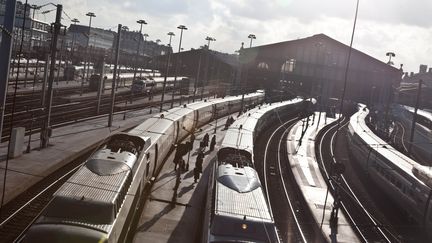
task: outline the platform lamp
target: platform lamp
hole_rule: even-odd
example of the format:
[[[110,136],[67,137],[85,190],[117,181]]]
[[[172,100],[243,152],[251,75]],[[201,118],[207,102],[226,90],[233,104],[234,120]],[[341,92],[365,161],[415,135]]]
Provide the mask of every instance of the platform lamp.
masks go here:
[[[256,39],[256,36],[254,34],[250,34],[249,33],[248,38],[250,38],[250,49],[252,47],[252,43],[253,39]]]
[[[178,64],[180,56],[181,49],[182,39],[183,31],[188,29],[187,27],[183,25],[180,25],[176,28],[180,29],[181,33],[180,36],[178,52],[175,67],[175,72],[174,83],[172,93],[171,106],[169,107],[173,108],[174,104],[174,94],[176,86],[177,77],[178,71]]]
[[[386,55],[387,56],[389,57],[389,61],[386,63],[389,65],[394,65],[394,64],[391,60],[392,57],[395,57],[395,53],[391,52],[387,52]]]
[[[168,47],[171,48],[171,50],[168,51],[168,56],[166,64],[164,78],[162,94],[160,106],[160,111],[158,112],[162,112],[163,108],[164,99],[166,86],[168,72],[169,70],[169,66],[171,58],[172,49],[171,46],[172,37],[176,35],[172,32],[168,32],[167,35],[169,35],[169,42]]]
[[[209,68],[209,64],[210,52],[208,52],[207,59],[206,58],[206,63],[205,78],[207,82],[207,85],[209,82],[209,74],[208,76]],[[212,41],[216,41],[216,39],[208,36],[204,39],[208,41],[207,48],[208,46],[208,50],[210,50],[210,42]],[[201,92],[201,100],[203,100],[204,91],[204,87],[205,87],[204,83],[202,83]]]
[[[141,41],[142,29],[143,25],[145,25],[148,23],[144,20],[141,19],[136,22],[139,24],[140,24],[140,28],[138,42],[136,54],[136,59],[134,67],[134,73],[133,80],[135,80],[136,76],[137,69],[137,65],[140,47]]]
[[[89,59],[88,61],[89,55],[88,50],[91,34],[90,36],[91,30],[91,26],[92,18],[96,17],[96,16],[93,12],[89,12],[85,15],[89,17],[89,26],[88,37],[86,47],[86,55],[87,63],[86,63],[85,63],[84,70],[86,69],[86,65],[87,64],[86,80],[88,83],[89,69]],[[82,85],[80,86],[83,86],[83,82]]]
[[[212,37],[207,36],[207,37],[204,39],[208,41],[208,48],[210,51],[210,42],[212,41],[216,41],[216,39]]]
[[[73,58],[74,52],[75,40],[76,36],[75,32],[73,32],[71,47],[71,63]],[[70,21],[73,23],[75,24],[73,25],[78,25],[76,24],[81,22],[76,18],[75,18]]]

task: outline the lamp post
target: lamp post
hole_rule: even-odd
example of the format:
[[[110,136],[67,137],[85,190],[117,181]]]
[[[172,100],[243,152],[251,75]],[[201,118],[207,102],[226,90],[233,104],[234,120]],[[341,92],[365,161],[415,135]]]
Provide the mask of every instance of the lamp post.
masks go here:
[[[386,63],[389,65],[394,65],[394,64],[391,60],[392,57],[395,57],[395,53],[391,52],[387,52],[386,55],[387,56],[389,57],[389,61]]]
[[[160,107],[160,112],[162,112],[163,108],[164,98],[166,86],[167,77],[169,69],[169,65],[171,57],[171,52],[173,51],[168,51],[168,56],[166,64],[165,73],[164,77],[163,88],[161,100]],[[171,45],[172,37],[176,35],[172,32],[170,32],[166,34],[170,36],[169,38],[169,42],[168,46],[171,47]]]
[[[86,47],[87,55],[87,60],[88,58],[89,56],[88,49],[90,40],[91,32],[91,26],[92,18],[97,16],[92,12],[89,12],[85,15],[89,17],[89,29],[87,43]],[[86,80],[88,83],[89,67],[89,60],[88,60],[87,61],[87,69],[86,76]]]
[[[254,34],[250,34],[249,33],[248,38],[250,38],[250,49],[252,47],[252,43],[253,39],[256,39],[256,36]]]
[[[208,50],[210,50],[210,42],[212,41],[216,41],[216,39],[212,37],[207,36],[207,37],[204,39],[208,41],[208,45],[206,46],[208,46]]]
[[[209,64],[210,52],[207,53],[206,64],[205,74],[206,84],[210,83],[209,82],[209,74],[208,76]],[[209,47],[206,49],[210,50],[210,42],[212,41],[216,41],[216,39],[208,36],[204,39],[208,41],[207,47]],[[205,88],[204,82],[201,89],[201,95],[200,95],[201,100],[203,100],[204,90],[204,86]]]
[[[138,41],[137,49],[136,54],[136,58],[134,67],[134,71],[133,80],[135,80],[136,76],[137,68],[138,56],[139,56],[141,40],[142,30],[143,25],[145,25],[148,23],[144,20],[141,19],[136,22],[139,24],[140,24],[140,28],[139,35],[140,35]]]
[[[75,33],[77,32],[73,32],[71,47],[71,65],[73,61],[74,49],[76,35]],[[73,23],[75,24],[73,25],[77,25],[77,23],[81,22],[77,19],[75,18],[70,21]]]
[[[159,44],[161,41],[160,39],[156,39],[155,42],[156,42],[156,46],[152,49],[152,75],[154,78],[155,74],[156,62],[155,54],[155,50],[158,49],[159,49]],[[160,50],[159,53],[158,55],[160,55]]]
[[[182,40],[183,31],[188,29],[187,28],[187,27],[183,25],[180,25],[176,28],[180,29],[181,33],[179,43],[178,53],[177,56],[175,68],[175,75],[173,87],[172,94],[171,104],[171,108],[173,108],[174,102],[174,95],[177,78],[178,70],[178,64],[180,56]]]

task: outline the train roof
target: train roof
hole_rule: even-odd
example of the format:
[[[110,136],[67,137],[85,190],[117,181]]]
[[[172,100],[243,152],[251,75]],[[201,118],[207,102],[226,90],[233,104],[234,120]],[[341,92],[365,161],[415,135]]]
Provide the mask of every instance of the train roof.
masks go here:
[[[375,153],[380,154],[384,157],[389,161],[391,161],[394,166],[402,171],[410,177],[420,183],[424,185],[424,182],[417,177],[413,174],[413,169],[418,163],[395,149],[390,145],[386,142],[373,133],[365,123],[365,119],[369,112],[365,105],[359,103],[359,111],[353,115],[350,119],[350,128],[366,143],[359,146],[369,146]]]
[[[300,98],[296,98],[291,100],[270,104],[266,104],[250,110],[245,113],[236,120],[228,129],[226,133],[223,141],[221,145],[221,149],[228,147],[247,151],[251,154],[253,154],[253,148],[254,136],[255,128],[259,119],[266,113],[275,109],[289,105],[299,103],[304,100]]]
[[[236,168],[229,164],[225,164],[218,167],[218,173],[216,189],[215,215],[226,216],[242,219],[245,218],[252,221],[263,221],[272,222],[273,220],[261,187],[255,170],[250,167]]]
[[[152,141],[156,141],[168,128],[172,126],[172,122],[180,119],[184,116],[188,114],[193,112],[198,109],[202,109],[206,107],[211,107],[211,105],[220,103],[232,100],[238,100],[240,97],[233,97],[229,97],[221,98],[195,102],[196,103],[187,104],[159,113],[148,119],[130,131],[129,132],[130,134],[143,135],[150,137]],[[255,97],[263,94],[261,93],[253,93],[245,96],[247,98]]]
[[[432,121],[432,113],[428,111],[420,109],[418,109],[417,112],[418,115],[422,116],[431,121]],[[402,108],[409,111],[409,112],[413,114],[415,110],[415,108],[409,106],[403,105],[398,105]]]

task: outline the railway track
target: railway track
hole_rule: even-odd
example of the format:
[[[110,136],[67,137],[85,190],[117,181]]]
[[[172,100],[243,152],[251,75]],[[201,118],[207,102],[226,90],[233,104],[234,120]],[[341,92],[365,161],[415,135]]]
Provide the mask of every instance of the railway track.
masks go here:
[[[52,198],[52,196],[63,183],[78,169],[91,153],[89,151],[56,171],[49,176],[45,177],[26,191],[5,205],[2,209],[0,217],[0,242],[13,242],[21,236],[40,214]]]
[[[82,101],[67,103],[54,99],[51,116],[51,124],[53,128],[73,123],[79,120],[95,118],[106,115],[110,112],[111,106],[111,98],[108,94],[101,97],[100,109],[98,114],[97,111],[97,102],[93,96],[92,100],[86,99]],[[32,108],[28,108],[25,110],[16,110],[12,127],[25,127],[27,134],[39,132],[45,120],[45,113],[40,105],[40,100],[38,100],[38,105]],[[132,98],[135,99],[147,98],[146,94],[135,95],[132,97],[130,92],[116,94],[115,100],[115,104],[120,105],[131,101]],[[124,112],[151,107],[159,104],[159,101],[150,101],[143,104],[138,104],[133,106],[121,108],[117,108],[115,112]],[[2,137],[2,141],[8,140],[11,128],[11,113],[5,115],[4,120],[4,124]],[[171,96],[167,96],[165,103],[171,103]],[[179,101],[178,97],[173,101]]]
[[[327,185],[334,196],[335,190],[337,187],[341,201],[341,208],[346,214],[351,223],[352,227],[357,231],[359,238],[366,242],[401,242],[396,233],[387,227],[387,223],[377,219],[369,210],[370,204],[365,202],[364,198],[369,198],[359,191],[359,187],[352,186],[351,180],[347,179],[344,175],[349,173],[345,172],[340,176],[340,180],[336,180],[332,172],[336,163],[341,163],[346,165],[349,157],[345,146],[342,146],[342,142],[339,140],[339,146],[335,148],[336,131],[338,127],[337,123],[333,123],[324,128],[318,135],[315,148],[318,162],[320,165],[320,170],[327,182]],[[340,130],[347,126],[349,120],[345,116],[340,123]],[[339,130],[338,139],[344,135]],[[343,152],[339,152],[342,147],[345,148]],[[363,200],[358,199],[363,197]]]
[[[264,153],[255,152],[257,161],[256,166],[265,188],[270,205],[274,214],[275,221],[280,233],[283,242],[323,242],[324,239],[307,207],[301,192],[296,183],[289,165],[286,142],[287,136],[291,128],[300,118],[296,117],[270,128],[257,140],[258,144],[257,148],[264,150]]]

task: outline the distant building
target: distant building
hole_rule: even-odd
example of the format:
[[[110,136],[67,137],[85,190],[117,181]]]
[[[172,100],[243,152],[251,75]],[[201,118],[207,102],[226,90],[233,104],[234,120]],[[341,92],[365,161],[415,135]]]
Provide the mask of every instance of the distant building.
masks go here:
[[[415,106],[418,90],[418,86],[419,80],[423,80],[422,90],[421,94],[420,107],[425,108],[432,109],[432,101],[430,98],[432,95],[432,67],[426,73],[427,65],[420,65],[419,69],[419,73],[415,73],[411,72],[410,76],[405,75],[399,88],[398,89],[398,98],[397,102],[403,104],[411,106]]]
[[[96,28],[83,25],[77,25],[71,24],[68,29],[67,34],[67,46],[71,48],[73,45],[75,49],[86,47],[88,46],[91,47],[106,49],[112,49],[115,34],[116,33],[110,30],[105,30],[100,28]]]
[[[427,69],[427,65],[421,64],[419,68],[419,73],[426,73]]]
[[[29,50],[33,50],[35,46],[42,46],[46,44],[50,37],[49,31],[50,27],[48,23],[38,20],[31,16],[32,11],[34,16],[35,9],[31,9],[29,4],[26,5],[19,1],[17,1],[16,6],[16,12],[14,29],[13,33],[14,39],[14,46],[15,52],[21,44],[22,28],[24,23],[23,49],[23,52],[28,52]],[[5,12],[6,4],[6,0],[0,0],[0,24],[3,25],[4,23]]]

